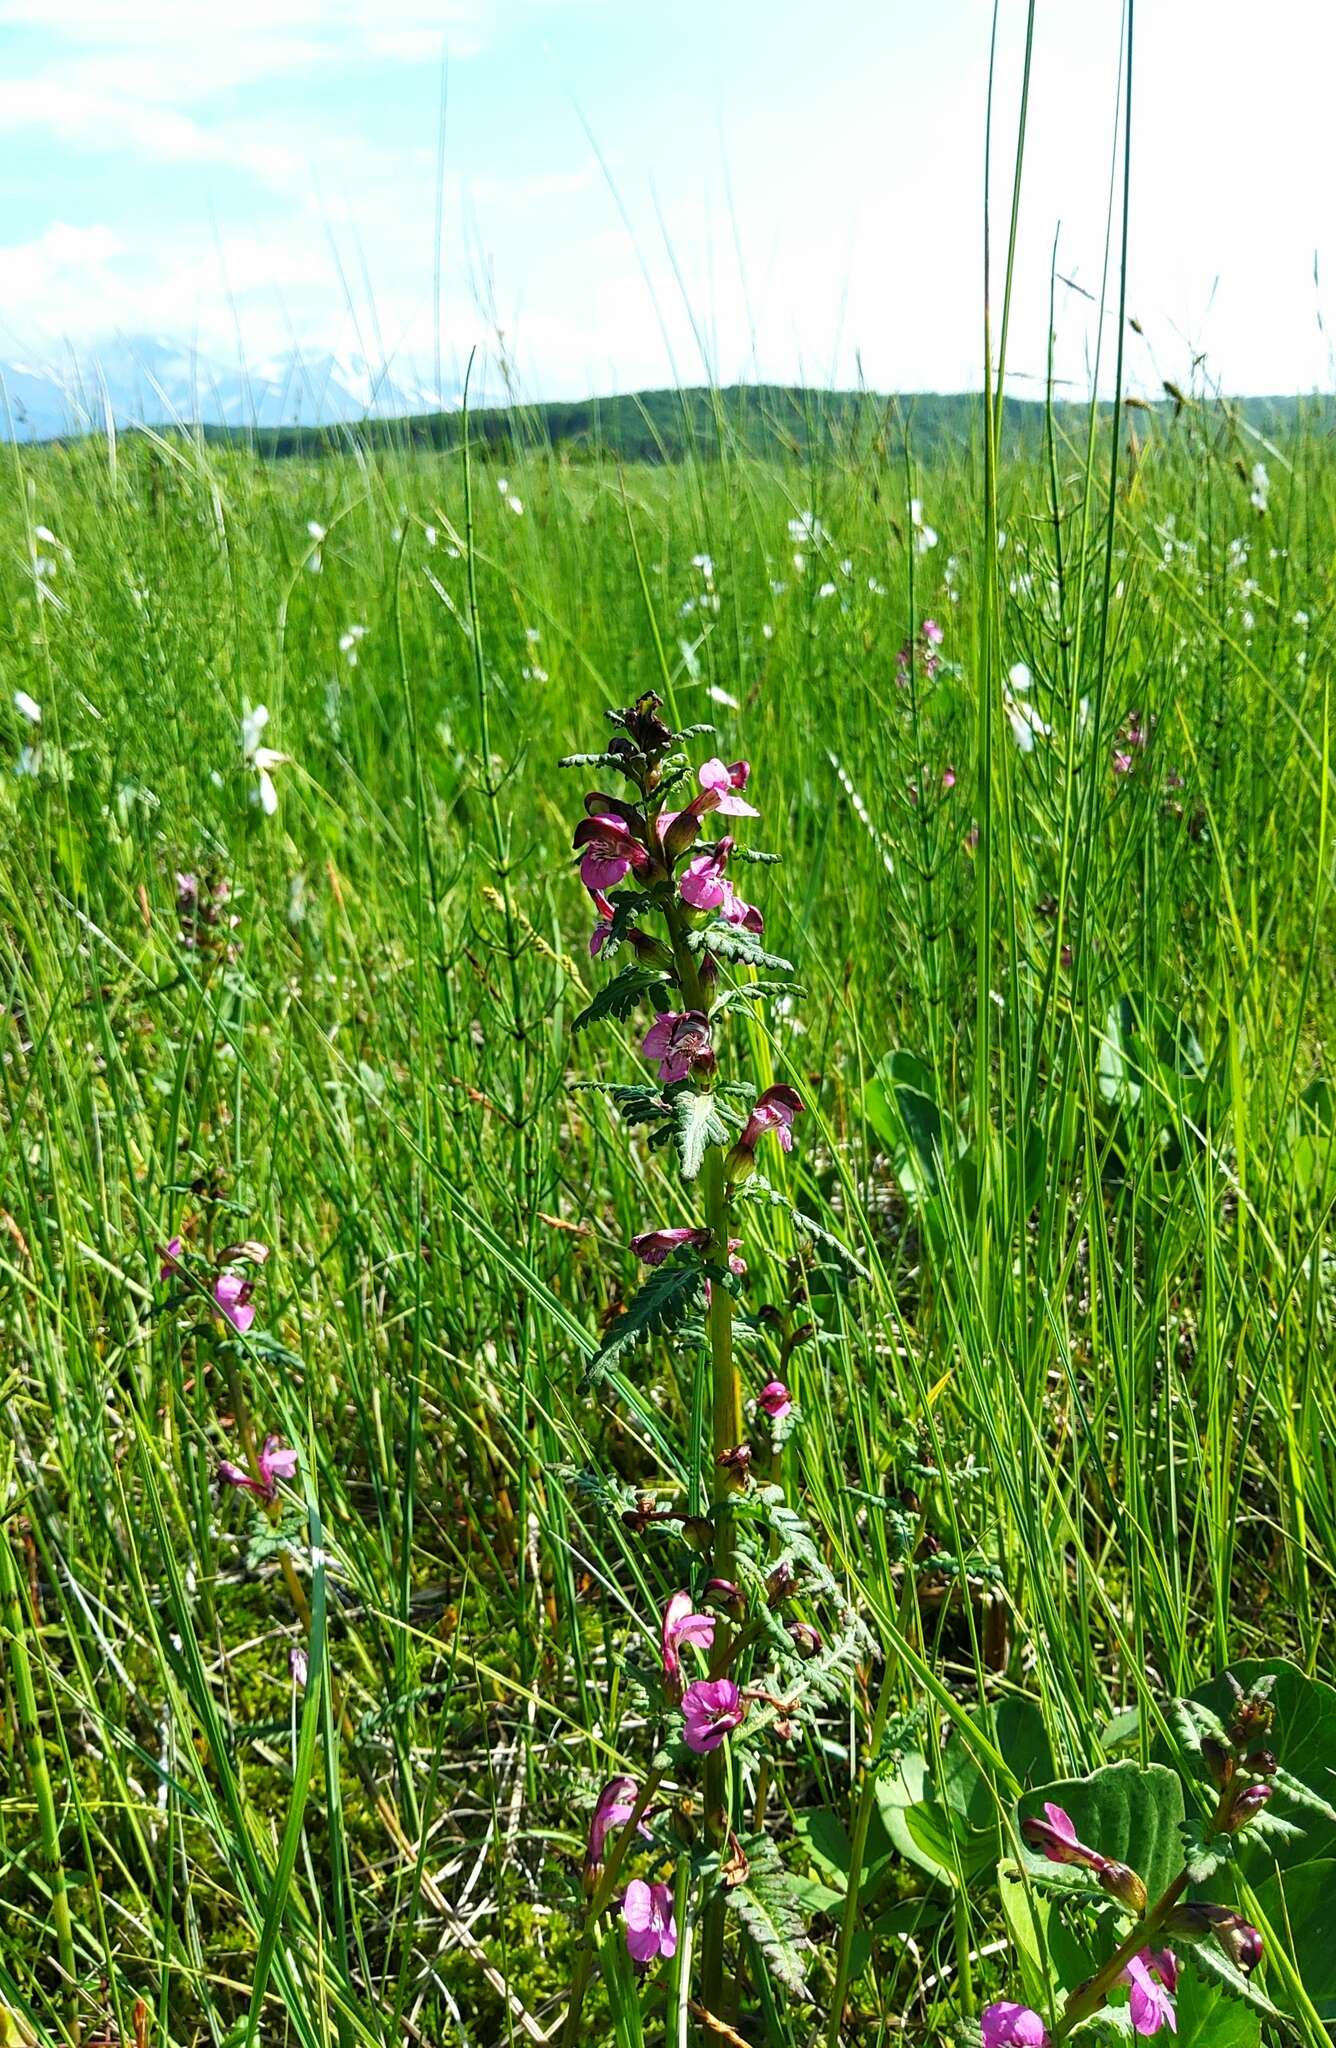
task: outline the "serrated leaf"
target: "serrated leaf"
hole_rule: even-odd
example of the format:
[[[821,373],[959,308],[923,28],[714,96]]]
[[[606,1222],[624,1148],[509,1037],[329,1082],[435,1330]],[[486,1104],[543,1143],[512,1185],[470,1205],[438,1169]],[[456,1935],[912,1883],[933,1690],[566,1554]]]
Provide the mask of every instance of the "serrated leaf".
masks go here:
[[[713,956],[786,974],[794,972],[793,963],[784,957],[772,954],[762,948],[754,935],[722,922],[692,931],[686,942],[693,953],[709,952]]]
[[[1230,1997],[1238,1999],[1265,2017],[1278,2021],[1283,2017],[1258,1985],[1243,1973],[1213,1941],[1181,1944],[1176,1951],[1182,1960],[1187,1959],[1203,1979],[1221,1989]]]
[[[771,1845],[748,1842],[744,1846],[752,1867],[745,1882],[728,1890],[727,1899],[765,1960],[773,1979],[798,1998],[809,1999],[802,1960],[797,1946],[806,1936],[791,1879],[771,1847],[769,1856],[764,1850]]]
[[[674,1128],[682,1177],[690,1182],[699,1174],[708,1146],[728,1144],[730,1133],[710,1092],[686,1088],[674,1096],[673,1103]]]
[[[1336,1808],[1313,1788],[1285,1769],[1278,1767],[1271,1780],[1275,1792],[1294,1804],[1316,1813],[1336,1824]]]
[[[1180,1830],[1183,1842],[1184,1865],[1191,1883],[1195,1885],[1205,1884],[1220,1868],[1233,1859],[1233,1844],[1230,1837],[1217,1834],[1208,1837],[1201,1822],[1195,1819],[1183,1823]]]
[[[867,1282],[871,1277],[867,1269],[838,1237],[797,1207],[762,1175],[756,1172],[737,1189],[739,1198],[754,1202],[763,1202],[786,1213],[800,1233],[832,1253],[837,1262],[852,1276]]]
[[[624,1019],[647,994],[662,987],[664,978],[661,970],[630,964],[598,990],[591,1002],[573,1020],[571,1030],[574,1035],[592,1023],[607,1018]]]
[[[619,772],[638,785],[639,777],[627,758],[619,754],[604,752],[576,753],[560,758],[557,765],[562,768],[585,767],[606,767]]]
[[[617,1322],[611,1327],[598,1351],[587,1364],[584,1382],[585,1386],[600,1378],[628,1350],[656,1335],[668,1334],[686,1319],[702,1295],[705,1277],[711,1277],[712,1270],[692,1261],[675,1258],[652,1271]]]

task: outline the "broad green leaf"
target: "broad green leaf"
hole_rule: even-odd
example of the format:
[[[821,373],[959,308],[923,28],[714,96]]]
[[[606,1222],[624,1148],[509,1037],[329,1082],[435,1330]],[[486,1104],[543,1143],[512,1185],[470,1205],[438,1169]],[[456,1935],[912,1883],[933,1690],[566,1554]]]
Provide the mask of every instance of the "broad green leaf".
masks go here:
[[[1016,1807],[1017,1820],[1042,1816],[1045,1802],[1055,1803],[1070,1815],[1080,1840],[1105,1856],[1127,1864],[1141,1876],[1152,1900],[1165,1890],[1182,1866],[1183,1848],[1180,1830],[1184,1815],[1182,1783],[1175,1772],[1155,1763],[1144,1769],[1129,1760],[1102,1767],[1085,1779],[1058,1782],[1023,1795]],[[1027,1867],[1053,1889],[1089,1892],[1094,1884],[1090,1874],[1079,1867],[1052,1863],[1023,1843],[1021,1851]]]
[[[956,1134],[950,1129],[937,1104],[932,1073],[914,1054],[895,1050],[882,1057],[861,1096],[864,1115],[888,1151],[898,1155],[897,1172],[911,1200],[940,1193],[948,1164],[960,1150]]]

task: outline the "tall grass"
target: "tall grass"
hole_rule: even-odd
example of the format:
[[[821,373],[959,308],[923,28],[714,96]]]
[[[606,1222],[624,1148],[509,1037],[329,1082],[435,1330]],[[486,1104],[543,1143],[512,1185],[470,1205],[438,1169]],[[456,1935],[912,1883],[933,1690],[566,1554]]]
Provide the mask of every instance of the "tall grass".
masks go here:
[[[686,1476],[693,1373],[671,1349],[586,1396],[579,1385],[638,1228],[687,1220],[676,1178],[569,1083],[613,1070],[570,1022],[593,980],[556,759],[668,668],[672,709],[750,757],[769,844],[768,929],[800,968],[804,1000],[750,1046],[757,1076],[795,1079],[812,1107],[793,1192],[865,1258],[870,1284],[834,1300],[834,1340],[792,1359],[805,1424],[788,1456],[832,1566],[878,1642],[837,1717],[817,1721],[769,1787],[769,1823],[796,1867],[824,1871],[802,1815],[825,1802],[857,1824],[857,1761],[912,1717],[1029,1694],[1063,1769],[1088,1769],[1122,1738],[1149,1755],[1161,1700],[1244,1655],[1282,1653],[1329,1679],[1336,1499],[1333,1297],[1330,590],[1336,463],[1316,431],[1266,451],[1206,403],[1168,423],[1133,413],[1033,462],[970,449],[922,468],[887,445],[828,444],[802,465],[720,443],[681,467],[628,469],[533,448],[499,466],[376,452],[275,465],[177,436],[14,452],[0,521],[0,919],[0,1372],[6,1408],[0,1998],[38,2039],[340,2043],[537,2040],[559,2027],[573,1959],[586,1811],[644,1717],[634,1677],[672,1569],[621,1525],[615,1488]],[[904,1865],[840,1966],[861,2039],[934,2038],[999,1979],[996,1895]],[[250,1237],[271,1245],[251,1335],[237,1339],[159,1278],[155,1247],[180,1231],[200,1252]],[[213,1484],[243,1425],[300,1448],[297,1505],[265,1510]],[[229,879],[236,954],[181,945],[177,870]],[[625,2040],[676,2038],[677,2001],[635,2000],[612,1963],[588,2022]],[[268,705],[278,811],[265,815],[238,739],[244,709]],[[815,1889],[810,1983],[836,2027],[834,1917]],[[812,2011],[766,1997],[748,2039],[808,2041]],[[938,674],[896,658],[929,613],[945,627]]]

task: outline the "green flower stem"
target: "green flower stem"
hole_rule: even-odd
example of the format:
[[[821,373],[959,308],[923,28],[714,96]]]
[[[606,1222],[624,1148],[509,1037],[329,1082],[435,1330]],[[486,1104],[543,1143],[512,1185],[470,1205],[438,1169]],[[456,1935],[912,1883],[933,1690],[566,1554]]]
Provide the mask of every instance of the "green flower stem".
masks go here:
[[[1136,1925],[1090,1980],[1071,1994],[1052,2035],[1054,2043],[1065,2040],[1078,2025],[1102,2007],[1125,1966],[1143,1948],[1152,1943],[1164,1920],[1189,1886],[1188,1872],[1184,1869]]]

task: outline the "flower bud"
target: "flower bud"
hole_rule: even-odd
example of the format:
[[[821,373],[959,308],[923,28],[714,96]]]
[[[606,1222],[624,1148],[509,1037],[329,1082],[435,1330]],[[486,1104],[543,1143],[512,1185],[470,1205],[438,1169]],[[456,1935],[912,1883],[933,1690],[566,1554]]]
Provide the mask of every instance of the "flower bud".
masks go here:
[[[724,1611],[732,1620],[742,1620],[746,1607],[745,1597],[741,1589],[735,1582],[722,1578],[711,1578],[706,1583],[704,1591],[706,1600],[713,1606]]]
[[[743,1443],[724,1451],[716,1460],[716,1464],[727,1476],[733,1487],[740,1488],[746,1485],[749,1476],[752,1459],[750,1444]]]
[[[676,814],[661,835],[665,856],[671,864],[694,843],[699,834],[700,824],[699,815],[689,806]]]
[[[1163,1923],[1163,1932],[1167,1938],[1194,1941],[1213,1937],[1225,1954],[1246,1974],[1251,1973],[1265,1954],[1263,1939],[1259,1931],[1230,1908],[1205,1902],[1190,1902],[1174,1907]]]
[[[823,1646],[823,1640],[818,1630],[808,1622],[796,1621],[789,1624],[787,1631],[791,1642],[798,1655],[806,1660],[819,1654]]]
[[[757,1168],[753,1150],[735,1144],[726,1156],[724,1163],[724,1176],[726,1183],[731,1186],[740,1184],[750,1178]]]
[[[1245,1757],[1243,1768],[1254,1780],[1265,1780],[1274,1778],[1279,1767],[1277,1757],[1270,1750],[1260,1749]]]
[[[658,715],[663,702],[654,692],[647,692],[621,713],[621,721],[634,746],[648,758],[654,758],[666,751],[672,744],[674,736],[671,730]]]
[[[1200,1753],[1212,1781],[1217,1787],[1223,1789],[1231,1780],[1234,1770],[1234,1759],[1229,1746],[1215,1736],[1208,1734],[1202,1740]]]
[[[1100,1886],[1131,1914],[1139,1919],[1145,1911],[1147,1900],[1146,1886],[1140,1876],[1126,1864],[1107,1859],[1097,1870],[1097,1878]]]
[[[787,1560],[779,1560],[765,1579],[768,1604],[772,1607],[779,1606],[792,1595],[796,1585],[796,1575],[792,1566]]]
[[[1265,1693],[1254,1691],[1240,1698],[1229,1731],[1230,1738],[1240,1748],[1269,1733],[1275,1718],[1275,1708]]]
[[[1272,1787],[1265,1783],[1255,1783],[1246,1786],[1235,1795],[1224,1823],[1225,1832],[1233,1832],[1247,1825],[1272,1798]]]

